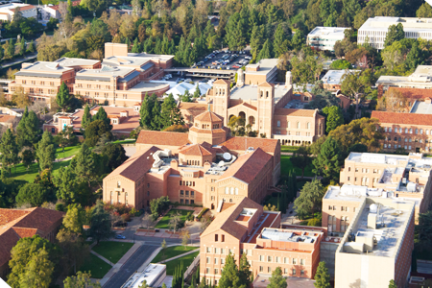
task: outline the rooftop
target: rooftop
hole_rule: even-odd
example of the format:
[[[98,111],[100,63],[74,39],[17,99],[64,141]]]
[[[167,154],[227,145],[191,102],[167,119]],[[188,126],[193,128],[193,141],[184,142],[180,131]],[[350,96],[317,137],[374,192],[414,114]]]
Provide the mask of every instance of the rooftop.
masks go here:
[[[270,59],[261,59],[258,63],[252,64],[248,64],[246,67],[246,71],[243,73],[247,74],[267,75],[272,69],[276,68],[276,67],[278,63],[278,58],[272,58]],[[255,68],[259,67],[258,71],[248,71],[248,68],[257,69]]]
[[[346,74],[358,72],[360,72],[360,70],[328,70],[328,71],[323,77],[321,80],[324,84],[341,84],[343,76]]]
[[[99,77],[108,78],[110,81],[112,77],[124,77],[128,75],[130,73],[135,71],[135,69],[130,67],[112,67],[105,65],[101,67],[103,68],[97,69],[84,69],[77,72],[76,77],[79,80],[90,80],[94,77]],[[89,78],[83,78],[84,76]]]
[[[167,83],[162,83],[145,81],[141,81],[134,86],[130,88],[128,88],[128,91],[141,92],[152,91],[160,89],[164,89],[164,88],[168,89],[169,88],[169,84]]]
[[[376,111],[372,111],[371,118],[377,118],[380,123],[395,124],[395,125],[399,124],[414,125],[423,125],[428,126],[432,125],[432,114],[421,114],[416,112],[406,113],[398,112]],[[427,112],[423,109],[432,109],[432,105],[422,105],[418,106],[419,111],[424,110],[421,112]],[[423,101],[419,103],[424,103]]]
[[[161,277],[165,277],[166,269],[166,265],[164,264],[149,264],[143,273],[136,273],[129,279],[127,283],[122,286],[124,288],[137,288],[141,287],[141,285],[145,280],[149,287],[151,287],[156,284]]]
[[[421,114],[432,114],[432,104],[430,101],[426,102],[422,101],[418,101],[416,100],[412,107],[410,111],[410,113]]]
[[[314,286],[315,281],[309,278],[299,277],[293,277],[291,276],[286,278],[286,282],[289,283],[287,287],[292,288],[315,288],[315,284]],[[269,285],[270,281],[271,274],[266,274],[260,273],[254,278],[253,287],[256,288],[265,288]]]
[[[375,16],[377,17],[368,18],[364,24],[358,30],[364,30],[383,31],[388,32],[388,27],[391,25],[396,25],[402,23],[404,32],[417,31],[426,31],[430,32],[432,29],[432,18],[404,17],[391,17]]]
[[[269,239],[274,241],[293,242],[314,243],[318,237],[318,234],[313,233],[309,232],[311,231],[285,230],[273,228],[264,228],[261,234],[261,238],[264,239]]]
[[[88,65],[94,65],[100,63],[100,61],[98,60],[89,59],[77,58],[71,58],[63,57],[53,62],[55,62],[58,63],[65,67],[81,66]],[[79,1],[74,1],[77,2]]]
[[[300,101],[301,100],[295,99],[290,101],[285,105],[285,107],[283,108],[290,109],[304,109],[304,108],[308,103]]]
[[[337,27],[323,27],[317,26],[319,27],[315,27],[308,35],[309,38],[309,36],[320,37],[328,37],[337,38],[341,37],[342,40],[344,37],[344,31],[351,28]]]
[[[432,65],[419,65],[413,73],[409,76],[380,76],[376,83],[376,86],[381,85],[386,85],[404,87],[409,87],[413,88],[418,86],[424,90],[425,87],[432,87]]]
[[[407,164],[408,159],[409,161],[409,156],[398,155],[394,154],[369,153],[351,152],[348,156],[346,160],[361,163],[372,163],[379,164],[400,165]]]
[[[234,99],[249,100],[256,101],[258,98],[258,86],[256,85],[245,85],[241,87],[235,87],[231,90],[230,99]],[[274,104],[278,103],[281,98],[290,90],[283,85],[275,85],[274,88]]]

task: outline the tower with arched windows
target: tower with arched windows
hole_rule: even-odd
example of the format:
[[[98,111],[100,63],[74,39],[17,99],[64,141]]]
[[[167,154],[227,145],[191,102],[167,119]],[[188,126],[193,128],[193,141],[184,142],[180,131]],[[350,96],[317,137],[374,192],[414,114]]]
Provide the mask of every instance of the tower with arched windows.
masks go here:
[[[274,86],[267,82],[258,85],[257,107],[258,117],[258,131],[259,135],[264,134],[266,135],[266,138],[271,138],[272,132],[272,127],[274,107]]]
[[[213,84],[213,112],[222,117],[224,121],[224,125],[227,125],[228,121],[228,107],[230,96],[230,82],[225,80],[220,79],[220,80],[215,81]]]

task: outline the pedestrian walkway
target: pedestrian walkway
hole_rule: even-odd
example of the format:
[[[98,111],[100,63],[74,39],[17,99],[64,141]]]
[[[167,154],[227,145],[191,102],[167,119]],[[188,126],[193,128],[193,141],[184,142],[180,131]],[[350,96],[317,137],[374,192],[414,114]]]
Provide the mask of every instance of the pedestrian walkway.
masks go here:
[[[101,255],[92,250],[91,249],[90,253],[96,256],[105,262],[112,266],[116,265]]]
[[[200,248],[193,250],[176,256],[159,262],[156,264],[161,264],[177,259],[187,255],[192,254],[200,250]]]
[[[135,232],[134,234],[138,236],[156,237],[161,238],[170,238],[177,239],[181,238],[181,235],[179,234],[174,234],[166,232],[169,231],[164,229],[160,229],[159,228],[160,232]],[[200,239],[199,235],[200,237],[199,233],[192,233],[191,236],[190,240],[198,240]]]

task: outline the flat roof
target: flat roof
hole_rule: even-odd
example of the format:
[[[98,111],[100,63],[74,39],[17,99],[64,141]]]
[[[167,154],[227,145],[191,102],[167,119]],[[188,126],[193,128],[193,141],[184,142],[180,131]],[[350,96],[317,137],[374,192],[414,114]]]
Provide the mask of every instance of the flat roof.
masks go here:
[[[432,114],[432,104],[430,103],[425,102],[421,101],[415,101],[415,102],[412,108],[411,107],[410,113],[421,114]]]
[[[101,62],[98,60],[89,59],[77,58],[71,58],[63,57],[53,62],[59,63],[63,66],[69,67],[73,66],[90,65],[94,65]]]
[[[342,37],[343,40],[344,36],[344,31],[351,28],[341,27],[327,27],[317,26],[319,27],[315,27],[308,35],[309,36],[311,36],[324,37],[322,36],[336,38]]]
[[[319,236],[311,235],[315,233],[307,230],[291,230],[271,228],[264,228],[261,234],[261,239],[269,239],[274,241],[293,242],[314,243]]]
[[[375,85],[391,85],[403,87],[406,86],[410,87],[418,85],[422,86],[421,88],[432,86],[432,65],[419,65],[413,73],[409,76],[388,76],[386,75],[380,76]]]
[[[124,77],[135,70],[134,68],[128,67],[111,67],[103,64],[102,68],[98,69],[84,69],[77,72],[77,78],[84,80],[86,80],[82,77],[92,77],[105,78],[111,79],[113,77]],[[92,80],[93,79],[89,78],[88,80]]]
[[[127,283],[124,284],[123,288],[139,288],[145,280],[147,284],[150,288],[151,287],[155,284],[164,273],[166,270],[166,265],[164,264],[149,264],[143,273],[136,273],[129,279]]]
[[[359,28],[359,31],[364,30],[381,31],[388,32],[389,26],[394,25],[401,23],[403,27],[404,32],[410,32],[417,31],[415,32],[424,31],[431,32],[432,28],[432,18],[405,17],[393,17],[375,16],[377,17],[368,18],[364,24]]]
[[[232,91],[231,89],[230,99],[231,99],[240,100],[238,99],[247,100],[257,100],[258,98],[258,86],[256,85],[246,85],[242,87],[238,87],[236,86]],[[281,98],[290,90],[283,85],[275,85],[274,88],[274,104],[278,103]]]
[[[269,58],[265,59],[261,59],[258,63],[246,65],[246,71],[243,73],[247,74],[267,75],[265,74],[267,74],[273,69],[277,66],[278,62],[278,58]],[[257,69],[255,68],[259,66],[259,70],[257,71],[248,71],[248,67],[249,68]]]
[[[304,109],[305,105],[306,107],[308,103],[304,102],[299,101],[301,100],[295,99],[290,101],[285,105],[285,107],[283,108],[290,109]]]
[[[324,84],[341,84],[342,79],[345,74],[351,73],[360,72],[360,70],[327,70],[329,71],[325,74],[321,80]]]
[[[169,83],[163,83],[153,82],[141,81],[134,86],[128,89],[127,91],[142,92],[150,91],[153,90],[158,89],[169,88]]]
[[[409,156],[400,155],[392,154],[370,153],[351,152],[348,156],[346,160],[362,163],[388,164],[391,165],[401,165],[403,160],[404,162],[409,160]]]
[[[28,66],[21,68],[20,73],[21,71],[32,72],[39,72],[58,73],[62,73],[66,71],[73,70],[71,69],[73,68],[64,66],[59,63],[55,62],[43,61],[36,61],[38,62],[30,63],[24,63]]]

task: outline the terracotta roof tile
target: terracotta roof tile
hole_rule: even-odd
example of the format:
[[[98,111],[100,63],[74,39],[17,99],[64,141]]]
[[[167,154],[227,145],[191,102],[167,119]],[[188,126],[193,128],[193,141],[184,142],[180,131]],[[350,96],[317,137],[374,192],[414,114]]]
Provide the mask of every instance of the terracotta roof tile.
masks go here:
[[[260,84],[259,83],[258,87],[274,87],[274,85],[268,82],[264,82]]]
[[[5,225],[21,217],[31,212],[27,210],[9,209],[0,209],[0,226]]]
[[[11,256],[10,252],[11,250],[16,244],[20,238],[16,232],[12,229],[9,229],[3,232],[0,229],[0,244],[1,242],[0,249],[0,268],[4,265],[10,260]]]
[[[18,222],[13,226],[15,227],[30,228],[34,228],[42,232],[47,232],[52,229],[52,225],[56,224],[60,219],[62,219],[65,213],[58,211],[38,207],[34,208],[27,209],[32,211],[24,217]]]
[[[216,80],[213,84],[228,84],[229,86],[230,82],[230,81],[222,79],[220,79]]]
[[[270,162],[273,157],[259,148],[252,152],[249,152],[239,157],[226,171],[219,180],[227,179],[228,178],[233,177],[249,184],[261,173],[266,164]]]
[[[238,106],[244,106],[246,107],[254,110],[257,111],[257,107],[254,106],[248,103],[243,102],[243,103],[238,104],[230,107],[231,108]]]
[[[12,229],[18,234],[20,238],[31,237],[37,234],[37,229],[33,228],[27,228],[13,227]]]
[[[210,111],[206,111],[200,114],[195,117],[195,120],[202,121],[206,122],[223,121],[223,120],[220,116],[213,112]]]
[[[245,151],[250,147],[255,149],[260,148],[265,152],[275,154],[277,149],[279,145],[279,141],[275,139],[254,138],[250,137],[233,137],[222,143],[218,146],[225,146],[228,150]]]
[[[306,117],[313,117],[316,110],[308,109],[293,109],[281,108],[277,108],[279,109],[275,109],[275,115],[280,115]]]
[[[9,115],[0,115],[0,122],[3,123],[14,120],[16,117],[17,116]]]
[[[432,89],[409,88],[392,87],[391,88],[390,86],[389,91],[394,90],[401,92],[406,98],[415,99],[421,99],[428,98],[432,98]]]
[[[200,144],[193,144],[195,145],[190,145],[183,147],[180,151],[179,149],[179,153],[185,155],[204,156],[209,156],[214,154],[214,152],[212,148],[206,147]]]
[[[112,172],[105,178],[111,177],[116,175],[120,175],[133,181],[137,180],[145,173],[150,169],[154,162],[152,154],[160,149],[154,146],[152,146],[145,149],[138,151]]]
[[[258,209],[257,213],[263,213],[262,206],[258,204],[252,200],[246,197],[244,197],[240,202],[232,206],[227,208],[219,214],[216,217],[202,234],[201,237],[210,234],[215,231],[222,230],[226,232],[232,236],[240,240],[244,236],[247,231],[246,227],[240,224],[235,221],[240,214],[244,208]]]
[[[371,118],[377,118],[380,123],[392,123],[396,124],[419,125],[425,125],[432,126],[432,114],[425,114],[403,113],[394,112],[378,111],[372,111]]]
[[[188,138],[188,133],[172,132],[154,131],[146,130],[142,130],[139,135],[137,139],[136,143],[141,144],[159,145],[176,146],[182,146],[186,144],[190,144],[191,143]]]

